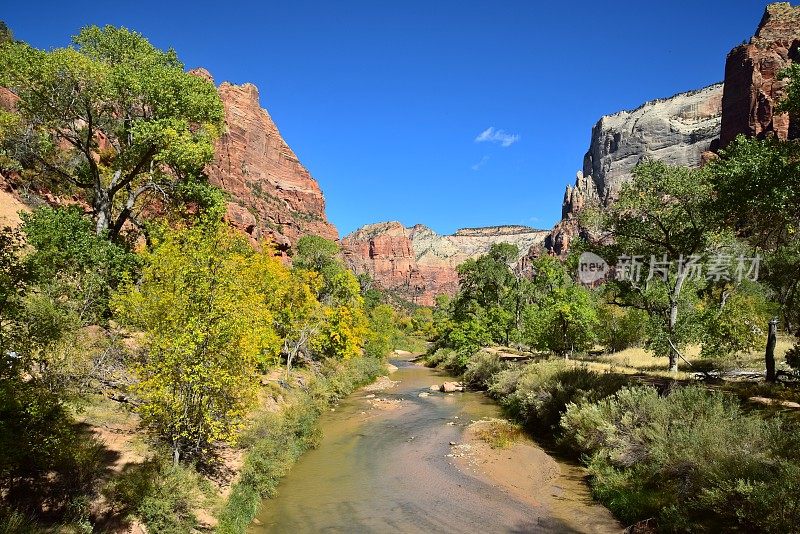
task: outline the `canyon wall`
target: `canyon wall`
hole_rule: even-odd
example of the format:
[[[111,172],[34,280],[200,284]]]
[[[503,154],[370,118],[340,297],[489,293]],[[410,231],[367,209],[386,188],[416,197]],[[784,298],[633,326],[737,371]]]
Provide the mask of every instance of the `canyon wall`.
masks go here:
[[[333,240],[338,239],[338,231],[326,218],[324,197],[318,184],[285,141],[267,111],[261,108],[258,89],[252,84],[235,85],[225,82],[218,88],[225,110],[225,130],[216,145],[214,161],[207,168],[209,181],[227,192],[231,196],[226,209],[228,222],[245,232],[255,240],[266,239],[274,242],[280,249],[285,250],[304,235],[315,234]],[[206,70],[197,69],[192,73],[212,79]]]
[[[461,229],[451,235],[442,236],[422,224],[405,228],[399,221],[365,225],[341,240],[345,261],[357,273],[368,273],[380,289],[387,290],[404,299],[420,305],[433,305],[437,294],[455,294],[458,288],[457,265],[470,258],[475,258],[488,252],[492,244],[504,242],[517,245],[520,250],[520,259],[531,247],[540,247],[548,232],[523,226],[503,226]]]
[[[748,43],[736,47],[728,54],[725,65],[725,85],[722,105],[723,111],[720,144],[724,149],[739,133],[751,137],[763,137],[772,133],[781,139],[797,137],[798,122],[796,117],[791,117],[786,113],[779,113],[776,108],[784,93],[785,81],[780,78],[780,72],[793,61],[797,61],[800,42],[800,7],[793,7],[788,3],[783,2],[768,5],[755,34]]]
[[[671,165],[699,167],[708,151],[716,149],[722,120],[723,84],[715,84],[702,89],[678,94],[668,98],[653,100],[631,111],[623,111],[602,117],[593,127],[589,148],[584,157],[583,170],[577,173],[575,184],[566,188],[562,204],[562,219],[545,239],[545,249],[559,255],[565,253],[571,240],[580,234],[587,238],[588,234],[579,224],[578,215],[588,205],[606,206],[613,201],[624,183],[632,178],[635,166],[644,158],[663,161]],[[528,256],[534,257],[542,251],[533,249]]]
[[[800,8],[782,2],[768,5],[754,35],[748,43],[735,47],[726,58],[723,83],[647,103],[633,111],[625,111],[602,117],[593,128],[590,147],[584,158],[583,171],[578,173],[574,186],[567,186],[562,205],[562,217],[545,241],[545,248],[561,256],[568,249],[570,241],[579,235],[589,237],[588,231],[578,223],[578,213],[588,205],[606,206],[613,201],[622,184],[631,178],[633,168],[642,158],[649,157],[674,165],[693,167],[701,166],[710,154],[726,146],[739,134],[761,138],[771,135],[784,139],[800,137],[800,121],[786,113],[779,113],[777,106],[785,91],[785,80],[780,79],[780,72],[800,56]],[[533,249],[528,256],[533,257],[542,251]]]

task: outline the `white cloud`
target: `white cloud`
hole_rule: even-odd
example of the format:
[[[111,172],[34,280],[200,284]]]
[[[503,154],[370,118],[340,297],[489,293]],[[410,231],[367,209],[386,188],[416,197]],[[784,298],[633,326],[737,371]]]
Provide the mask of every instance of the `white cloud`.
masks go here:
[[[503,147],[508,147],[519,140],[520,136],[517,134],[510,134],[501,129],[496,129],[493,127],[489,127],[478,135],[475,139],[475,142],[492,142],[500,144]]]
[[[478,162],[470,167],[474,171],[478,171],[484,164],[488,162],[490,156],[484,155],[479,162]]]

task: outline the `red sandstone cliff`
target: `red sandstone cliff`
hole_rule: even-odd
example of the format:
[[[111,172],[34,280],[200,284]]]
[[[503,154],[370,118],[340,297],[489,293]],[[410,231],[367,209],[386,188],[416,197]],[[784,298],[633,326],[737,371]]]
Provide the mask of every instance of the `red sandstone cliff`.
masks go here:
[[[225,131],[217,143],[214,160],[207,169],[210,182],[229,193],[231,200],[228,204],[227,218],[230,223],[255,239],[270,238],[281,248],[288,247],[305,234],[315,234],[333,240],[338,239],[338,231],[326,220],[324,198],[319,186],[282,137],[267,111],[260,106],[258,89],[253,84],[235,85],[225,82],[218,88],[225,110]],[[193,73],[211,78],[204,69],[196,69]]]
[[[797,137],[794,131],[798,127],[797,118],[776,111],[776,107],[783,95],[785,81],[780,79],[779,73],[793,60],[797,60],[800,43],[800,7],[793,7],[788,3],[783,2],[768,5],[755,34],[748,44],[739,45],[729,53],[726,59],[720,143],[723,148],[739,134],[754,137],[763,137],[769,133],[773,133],[782,139]]]
[[[387,222],[364,226],[341,240],[342,248],[346,262],[357,273],[368,273],[379,287],[407,300],[422,305],[434,305],[436,295],[445,294],[454,295],[458,288],[457,265],[469,258],[474,258],[486,253],[494,243],[504,242],[516,244],[522,254],[534,246],[540,246],[547,232],[522,226],[505,226],[463,229],[450,236],[441,236],[421,224],[406,229],[400,222]]]

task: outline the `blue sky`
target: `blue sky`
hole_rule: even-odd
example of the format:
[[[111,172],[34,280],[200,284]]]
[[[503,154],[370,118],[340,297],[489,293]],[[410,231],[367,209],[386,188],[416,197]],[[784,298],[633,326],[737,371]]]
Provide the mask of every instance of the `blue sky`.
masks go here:
[[[256,83],[263,101],[287,141],[320,184],[327,199],[327,214],[343,235],[366,223],[388,220],[425,224],[444,234],[459,228],[513,223],[548,228],[559,218],[564,187],[573,181],[589,143],[591,127],[601,115],[636,107],[645,101],[722,81],[726,52],[753,35],[767,0],[587,1],[362,1],[168,2],[76,2],[12,2],[0,12],[17,37],[41,48],[67,45],[69,37],[86,24],[120,24],[141,32],[160,48],[174,47],[187,67],[204,66],[220,81]]]

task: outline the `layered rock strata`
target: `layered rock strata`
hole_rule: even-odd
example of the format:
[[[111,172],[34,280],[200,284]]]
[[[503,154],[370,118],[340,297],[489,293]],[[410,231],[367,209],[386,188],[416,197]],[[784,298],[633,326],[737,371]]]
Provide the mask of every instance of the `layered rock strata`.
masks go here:
[[[800,7],[792,7],[787,1],[768,5],[755,34],[748,43],[735,47],[728,55],[726,60],[720,144],[724,149],[739,133],[751,137],[764,137],[771,134],[783,139],[798,137],[798,118],[777,110],[778,104],[785,93],[786,80],[781,77],[781,72],[792,62],[800,58]]]
[[[256,240],[264,239],[271,240],[281,249],[289,247],[304,235],[313,234],[334,240],[339,238],[337,230],[326,218],[324,197],[318,184],[285,141],[268,112],[260,106],[258,89],[252,84],[235,85],[225,82],[217,88],[225,108],[225,130],[216,145],[214,161],[206,168],[210,182],[226,191],[230,197],[227,207],[227,220]],[[210,78],[206,70],[198,69],[192,73]]]
[[[379,287],[409,301],[422,305],[433,305],[438,294],[455,294],[458,288],[457,266],[467,259],[477,257],[488,252],[492,244],[504,242],[518,245],[521,257],[532,247],[540,247],[548,232],[523,226],[504,226],[462,229],[451,235],[439,235],[426,226],[418,225],[408,228],[397,222],[386,222],[364,226],[341,240],[342,247],[347,264],[356,272],[369,274]]]

